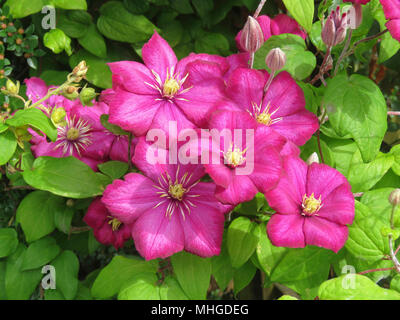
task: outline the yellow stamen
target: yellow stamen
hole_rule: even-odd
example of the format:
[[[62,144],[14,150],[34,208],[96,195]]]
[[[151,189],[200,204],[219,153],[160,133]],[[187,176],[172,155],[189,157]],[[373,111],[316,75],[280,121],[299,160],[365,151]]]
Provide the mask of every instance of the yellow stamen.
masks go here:
[[[168,71],[167,73],[167,77],[164,83],[163,88],[163,95],[167,97],[173,97],[179,90],[181,86],[179,82],[175,79],[174,75],[170,75]]]
[[[232,166],[236,167],[244,163],[246,159],[244,156],[243,156],[246,151],[246,149],[242,151],[241,150],[241,149],[236,147],[234,148],[231,147],[229,151],[227,151],[224,155],[224,157],[227,163],[228,164]]]
[[[303,201],[302,205],[303,211],[302,215],[310,216],[315,214],[320,210],[322,206],[321,201],[321,195],[317,200],[314,196],[314,193],[312,193],[308,198],[307,195],[304,195],[303,197]]]
[[[256,120],[260,123],[269,126],[271,123],[271,116],[268,112],[264,112],[257,115],[257,119]]]
[[[175,184],[169,186],[169,194],[175,199],[182,201],[183,196],[187,190],[184,188],[183,188],[182,184]]]
[[[110,216],[108,217],[111,219],[108,223],[109,225],[110,223],[112,227],[112,231],[114,231],[118,230],[120,226],[122,223],[117,219]]]
[[[70,140],[75,140],[79,138],[79,131],[78,129],[73,127],[74,128],[70,128],[67,132],[67,139]]]

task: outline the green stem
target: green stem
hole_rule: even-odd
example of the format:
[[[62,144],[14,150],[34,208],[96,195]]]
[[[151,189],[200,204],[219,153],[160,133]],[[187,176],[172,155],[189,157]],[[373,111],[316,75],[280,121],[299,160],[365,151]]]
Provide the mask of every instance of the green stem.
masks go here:
[[[353,29],[350,29],[346,43],[336,64],[335,71],[334,70],[334,75],[335,77],[339,69],[339,67],[341,63],[345,57],[345,56],[350,45],[353,31]]]

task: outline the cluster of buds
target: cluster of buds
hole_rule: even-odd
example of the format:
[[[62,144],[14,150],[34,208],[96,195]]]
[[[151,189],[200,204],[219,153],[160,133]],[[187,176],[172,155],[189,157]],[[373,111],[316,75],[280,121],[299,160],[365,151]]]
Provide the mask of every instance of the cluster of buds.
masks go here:
[[[336,10],[332,10],[331,14],[328,17],[323,26],[321,36],[322,39],[329,49],[341,43],[345,40],[347,30],[349,26],[348,16],[346,11],[343,15],[340,11],[339,5]]]
[[[249,53],[253,53],[260,49],[264,42],[264,37],[263,32],[260,25],[256,19],[251,16],[249,16],[241,34],[240,41],[241,46]]]
[[[265,62],[267,66],[271,71],[271,73],[274,73],[284,67],[286,63],[286,54],[279,48],[275,48],[270,51],[266,57]]]
[[[83,60],[74,68],[71,75],[72,77],[72,82],[79,82],[86,77],[86,76],[88,69],[86,62],[86,61]]]
[[[7,79],[6,84],[6,86],[1,88],[1,93],[3,93],[5,95],[15,96],[18,95],[20,88],[20,83],[18,80],[16,84],[12,81],[13,80]]]

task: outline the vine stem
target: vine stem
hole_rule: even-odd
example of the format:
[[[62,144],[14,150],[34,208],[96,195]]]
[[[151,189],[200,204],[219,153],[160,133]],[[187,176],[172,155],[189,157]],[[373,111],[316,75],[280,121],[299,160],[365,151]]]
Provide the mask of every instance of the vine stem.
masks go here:
[[[360,275],[361,275],[373,272],[385,271],[394,270],[395,268],[396,267],[392,267],[388,268],[384,268],[372,269],[363,271],[358,273]]]
[[[350,47],[353,32],[353,28],[352,30],[351,28],[348,34],[347,40],[339,58],[338,59],[338,60],[335,67],[334,75],[335,77],[339,69],[339,67],[341,63],[345,57],[346,54],[349,47]]]
[[[348,57],[349,56],[354,53],[355,50],[358,45],[364,42],[369,42],[367,41],[373,40],[380,37],[390,30],[386,29],[376,34],[366,38],[360,40],[354,43],[354,44],[351,50],[346,54],[344,58]]]
[[[267,0],[261,0],[253,16],[255,18],[257,18],[262,10],[262,9],[265,4]]]
[[[324,81],[323,80],[323,75],[325,72],[326,65],[331,54],[332,48],[333,47],[328,47],[328,48],[323,61],[320,68],[318,74],[309,82],[312,84],[313,84],[320,79],[324,84],[325,85]]]
[[[320,131],[318,128],[317,135],[317,142],[320,155],[321,159],[321,162],[324,163],[325,163],[323,154],[320,140]]]
[[[396,116],[400,116],[400,111],[388,111],[387,114],[390,115]]]

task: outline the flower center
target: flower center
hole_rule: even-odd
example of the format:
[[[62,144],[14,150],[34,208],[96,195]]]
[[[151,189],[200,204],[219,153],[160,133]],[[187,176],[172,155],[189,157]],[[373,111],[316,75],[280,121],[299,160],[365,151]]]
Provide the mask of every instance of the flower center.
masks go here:
[[[256,120],[260,123],[268,126],[269,125],[271,124],[271,116],[268,112],[264,112],[262,113],[257,115],[257,116]]]
[[[173,97],[179,90],[181,86],[180,85],[177,80],[173,77],[170,78],[169,75],[168,76],[164,83],[163,88],[163,96],[168,97]]]
[[[225,152],[224,157],[225,160],[227,164],[233,167],[236,167],[243,164],[245,162],[246,158],[243,156],[246,151],[246,149],[242,151],[240,148],[230,146],[229,151]]]
[[[112,231],[114,231],[118,230],[122,223],[117,219],[110,216],[108,216],[110,219],[111,220],[107,223],[111,225],[112,229]]]
[[[305,194],[303,197],[302,207],[303,209],[302,215],[307,216],[317,215],[315,214],[320,210],[322,206],[321,201],[321,195],[317,200],[314,196],[314,193],[312,193],[309,197]]]
[[[175,199],[182,201],[183,195],[185,194],[186,190],[182,185],[182,184],[177,183],[173,185],[171,185],[170,184],[169,189],[168,191],[171,196]]]
[[[69,129],[68,128],[67,135],[67,139],[71,141],[78,139],[80,135],[80,133],[79,129],[78,129],[74,127],[73,127]]]

